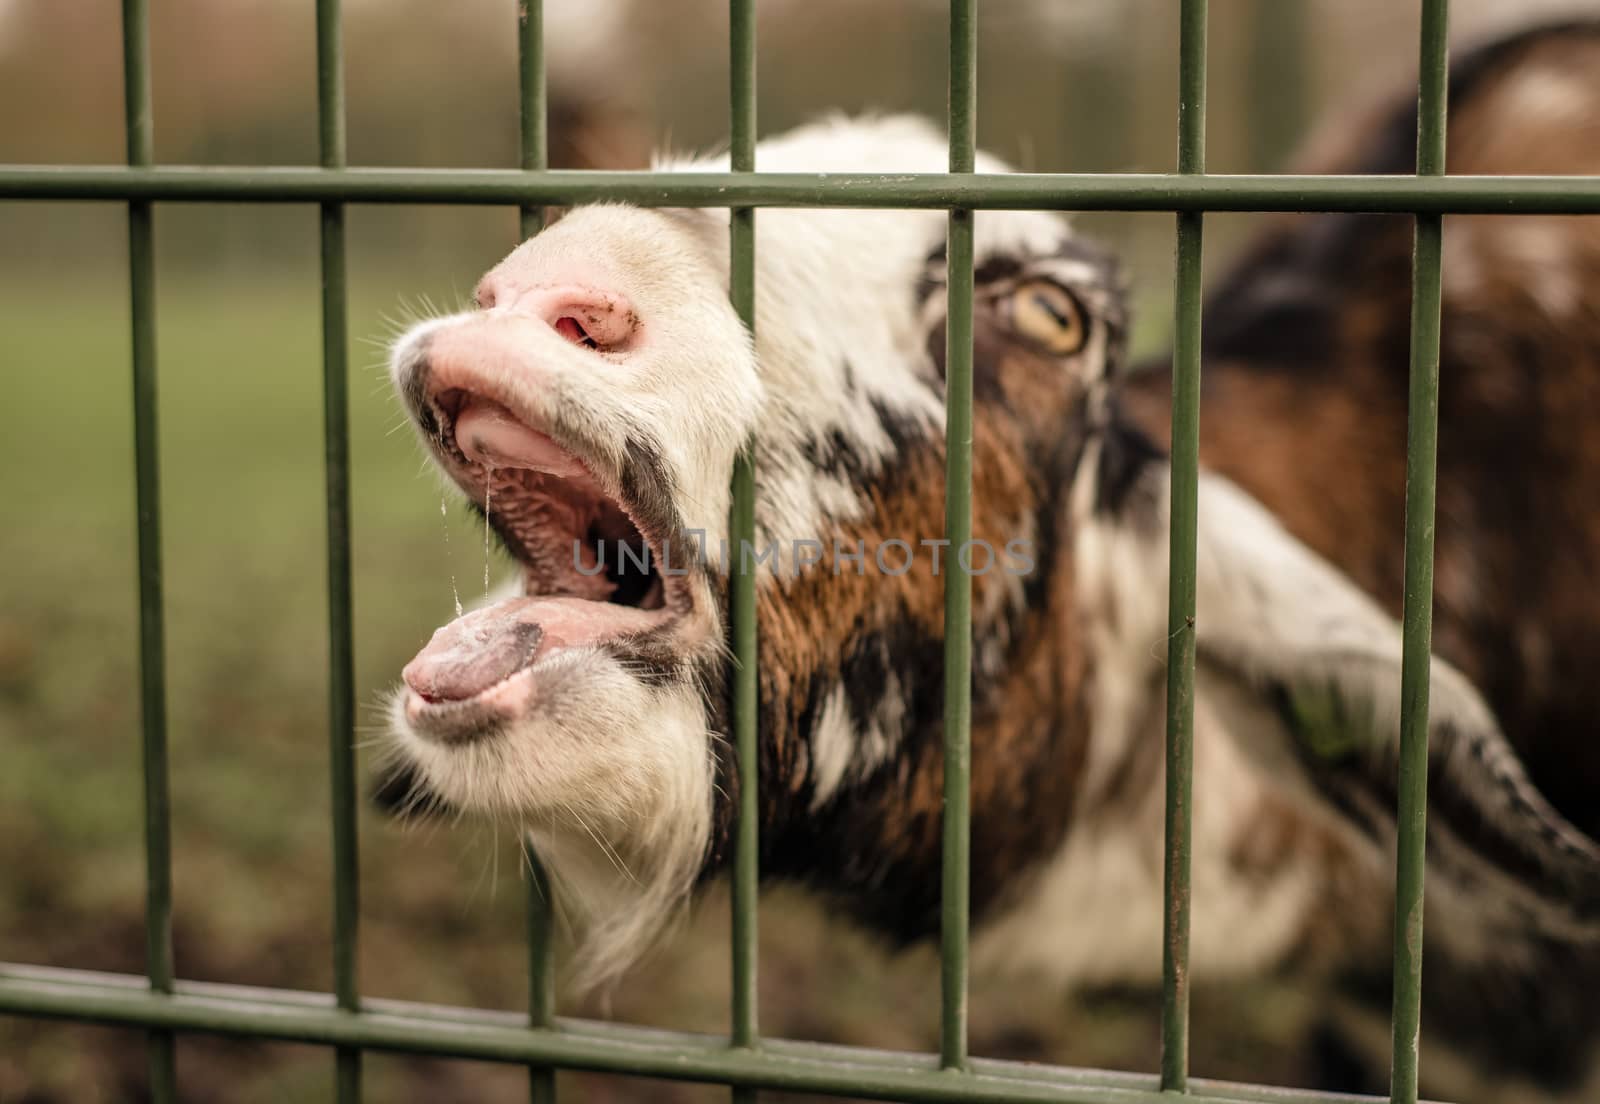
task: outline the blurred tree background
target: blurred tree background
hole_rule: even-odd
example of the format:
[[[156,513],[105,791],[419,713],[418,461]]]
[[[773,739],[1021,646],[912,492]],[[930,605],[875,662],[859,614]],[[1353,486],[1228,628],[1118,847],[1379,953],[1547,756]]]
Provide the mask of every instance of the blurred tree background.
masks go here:
[[[330,985],[317,230],[310,206],[158,206],[158,317],[179,974],[185,977],[319,989]],[[142,860],[125,222],[117,204],[0,203],[0,371],[10,411],[0,442],[0,667],[0,959],[138,972],[142,953]],[[381,697],[402,665],[484,573],[482,533],[458,510],[441,522],[439,480],[425,469],[383,381],[384,340],[410,317],[455,305],[516,238],[512,210],[358,206],[349,213],[357,672],[368,736],[376,741]],[[990,0],[982,8],[979,142],[1027,170],[1168,171],[1175,163],[1176,18],[1173,0]],[[357,165],[513,167],[517,159],[515,0],[346,0],[350,162]],[[641,167],[651,148],[714,149],[726,135],[726,9],[718,0],[546,0],[554,156],[559,164]],[[514,841],[468,825],[404,831],[364,814],[361,980],[370,994],[516,1009],[524,997],[521,900]],[[1275,171],[1320,118],[1401,86],[1415,61],[1416,5],[1369,0],[1212,0],[1209,165],[1214,172]],[[152,6],[157,161],[265,166],[315,163],[314,14],[310,0],[165,0]],[[831,110],[944,111],[945,20],[935,0],[761,0],[759,87],[763,134]],[[927,951],[890,956],[794,894],[779,890],[763,909],[763,1028],[778,1035],[924,1049],[936,1042],[936,970]],[[113,0],[0,0],[0,163],[121,163],[120,6]],[[1148,1070],[1158,1057],[1154,999],[1147,993],[1096,993],[1072,1000],[1009,979],[973,987],[975,1052]],[[144,1065],[138,1033],[0,1019],[0,1102],[140,1100]],[[1194,1071],[1205,1075],[1299,1082],[1308,1074],[1291,1040],[1314,1011],[1288,987],[1205,985],[1196,991]],[[726,1023],[725,906],[715,896],[693,911],[675,940],[606,1001],[563,1010],[714,1031]],[[330,1058],[314,1048],[183,1038],[179,1076],[188,1099],[214,1101],[320,1100],[328,1096]],[[1125,256],[1139,307],[1139,347],[1160,350],[1170,308],[1171,217],[1098,215],[1079,220]],[[519,1070],[371,1055],[371,1100],[517,1100],[526,1092]],[[1456,0],[1457,39],[1471,39],[1549,11],[1599,11],[1600,2]],[[568,1100],[724,1099],[723,1090],[571,1076]],[[1251,229],[1249,216],[1213,218],[1207,264],[1214,271]]]

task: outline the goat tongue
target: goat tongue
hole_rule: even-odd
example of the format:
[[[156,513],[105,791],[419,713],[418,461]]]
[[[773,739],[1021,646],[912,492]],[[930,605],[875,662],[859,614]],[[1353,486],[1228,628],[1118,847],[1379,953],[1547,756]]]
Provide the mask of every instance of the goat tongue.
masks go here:
[[[428,702],[461,701],[472,698],[532,663],[546,634],[539,624],[527,615],[536,612],[537,601],[528,599],[511,599],[467,614],[438,629],[426,647],[403,669],[402,677],[411,690]]]
[[[440,628],[401,673],[406,684],[418,697],[432,703],[462,701],[478,696],[539,659],[565,649],[589,645],[628,634],[650,631],[663,623],[664,611],[643,610],[570,596],[510,598],[466,614]]]

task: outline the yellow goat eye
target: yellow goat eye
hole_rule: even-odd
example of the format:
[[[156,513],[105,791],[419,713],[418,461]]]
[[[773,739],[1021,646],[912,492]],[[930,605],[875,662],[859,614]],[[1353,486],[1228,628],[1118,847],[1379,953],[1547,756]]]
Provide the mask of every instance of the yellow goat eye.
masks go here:
[[[1088,336],[1088,322],[1081,304],[1069,291],[1048,279],[1032,279],[1019,284],[1010,294],[1010,317],[1015,331],[1053,355],[1068,355],[1076,353],[1085,346]]]

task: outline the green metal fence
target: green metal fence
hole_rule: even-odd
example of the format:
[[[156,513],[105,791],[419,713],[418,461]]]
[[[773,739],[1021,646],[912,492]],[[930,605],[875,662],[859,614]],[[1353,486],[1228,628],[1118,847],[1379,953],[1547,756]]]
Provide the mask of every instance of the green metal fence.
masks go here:
[[[173,1036],[187,1031],[326,1044],[336,1051],[336,1099],[360,1100],[363,1050],[397,1051],[527,1064],[533,1101],[555,1099],[554,1069],[576,1069],[726,1084],[743,1101],[765,1088],[920,1101],[1155,1102],[1176,1091],[1204,1101],[1330,1103],[1335,1095],[1188,1078],[1188,970],[1202,230],[1205,211],[1381,211],[1416,217],[1406,537],[1400,820],[1395,921],[1392,1102],[1416,1102],[1440,300],[1441,216],[1451,213],[1600,213],[1600,182],[1576,177],[1444,177],[1447,0],[1422,0],[1418,174],[1405,177],[1222,176],[1205,174],[1206,0],[1181,0],[1178,174],[974,174],[975,0],[950,0],[949,173],[906,176],[755,173],[755,21],[753,0],[731,0],[731,172],[684,174],[547,172],[541,2],[523,0],[521,24],[521,171],[362,170],[345,167],[340,0],[317,2],[320,168],[158,168],[153,165],[147,0],[123,0],[127,168],[0,167],[0,199],[113,199],[128,202],[147,864],[147,965],[145,977],[0,964],[0,1012],[141,1027],[148,1032],[152,1099],[178,1099]],[[742,781],[734,870],[731,1032],[721,1038],[554,1017],[544,874],[534,864],[529,879],[530,1000],[527,1016],[362,998],[357,977],[358,903],[349,523],[344,208],[349,202],[519,205],[524,235],[538,230],[542,205],[600,200],[731,208],[732,300],[747,325],[753,321],[757,208],[779,206],[948,208],[949,288],[946,538],[958,545],[971,533],[973,211],[983,208],[1168,210],[1178,217],[1167,721],[1167,794],[1162,1052],[1159,1077],[971,1059],[967,1051],[970,704],[970,580],[947,572],[941,1052],[920,1056],[761,1037],[756,998],[756,641],[753,575],[737,572],[731,583],[735,731]],[[178,981],[173,968],[151,204],[209,199],[320,205],[329,599],[334,993],[324,994]],[[748,456],[736,466],[732,537],[752,536],[754,478]]]

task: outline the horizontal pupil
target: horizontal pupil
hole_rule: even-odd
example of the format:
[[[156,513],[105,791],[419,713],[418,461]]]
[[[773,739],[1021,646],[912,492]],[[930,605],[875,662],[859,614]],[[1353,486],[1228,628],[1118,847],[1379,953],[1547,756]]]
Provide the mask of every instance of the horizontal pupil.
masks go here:
[[[1068,328],[1071,324],[1071,319],[1061,311],[1057,309],[1056,305],[1042,292],[1035,291],[1032,297],[1034,302],[1042,309],[1063,329]]]

